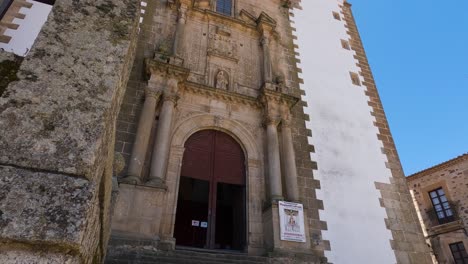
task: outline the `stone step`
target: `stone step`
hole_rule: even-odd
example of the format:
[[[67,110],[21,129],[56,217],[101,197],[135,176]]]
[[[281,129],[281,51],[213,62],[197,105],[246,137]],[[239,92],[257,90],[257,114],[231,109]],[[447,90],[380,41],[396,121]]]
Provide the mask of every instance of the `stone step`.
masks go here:
[[[137,253],[131,252],[127,252],[123,254],[116,253],[108,256],[105,263],[108,264],[121,264],[125,263],[130,264],[136,263],[141,264],[159,263],[164,264],[240,264],[263,264],[268,263],[268,258],[263,257],[251,256],[235,253],[203,252],[184,250],[178,250],[169,252],[165,251],[139,250]]]

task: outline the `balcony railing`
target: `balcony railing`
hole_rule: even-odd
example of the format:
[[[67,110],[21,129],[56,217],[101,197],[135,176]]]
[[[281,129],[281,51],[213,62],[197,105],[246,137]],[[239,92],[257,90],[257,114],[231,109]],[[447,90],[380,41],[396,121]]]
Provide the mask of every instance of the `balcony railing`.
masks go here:
[[[453,222],[458,221],[460,218],[458,214],[459,210],[458,209],[458,203],[449,201],[449,208],[443,208],[442,210],[436,211],[434,207],[428,210],[426,210],[427,217],[429,221],[429,227],[435,227],[440,225],[447,224]]]

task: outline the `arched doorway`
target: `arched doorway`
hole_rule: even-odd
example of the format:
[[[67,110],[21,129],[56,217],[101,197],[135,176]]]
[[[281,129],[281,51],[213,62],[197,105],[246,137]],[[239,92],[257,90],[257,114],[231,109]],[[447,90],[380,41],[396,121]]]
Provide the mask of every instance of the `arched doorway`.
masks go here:
[[[245,187],[245,160],[243,151],[239,144],[230,136],[225,133],[214,130],[203,130],[194,134],[186,141],[180,180],[174,234],[177,245],[212,249],[235,250],[243,250],[245,245],[246,230]]]

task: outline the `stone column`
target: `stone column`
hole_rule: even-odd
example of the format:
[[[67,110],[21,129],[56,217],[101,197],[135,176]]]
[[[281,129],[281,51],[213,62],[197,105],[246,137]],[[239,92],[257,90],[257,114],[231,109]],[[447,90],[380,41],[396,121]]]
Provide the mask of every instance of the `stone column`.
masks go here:
[[[299,201],[299,194],[297,176],[297,170],[294,150],[291,129],[290,124],[290,120],[286,119],[282,119],[282,124],[283,155],[284,160],[285,172],[286,173],[285,178],[287,197],[290,201],[294,201],[295,202]]]
[[[134,143],[128,171],[128,176],[121,181],[124,183],[137,184],[141,182],[141,175],[149,142],[151,131],[152,126],[155,116],[155,112],[157,103],[159,99],[161,92],[159,91],[155,91],[149,88],[145,89],[145,100],[142,112],[140,118],[137,131],[135,143]]]
[[[267,140],[268,162],[269,166],[268,170],[269,172],[269,177],[271,197],[272,200],[283,200],[282,189],[281,171],[280,162],[280,154],[277,128],[278,120],[273,118],[268,117],[266,122],[267,130]]]
[[[263,55],[264,59],[263,62],[264,78],[264,82],[269,83],[271,83],[273,79],[272,76],[272,70],[271,59],[269,41],[269,35],[264,33],[261,42],[263,49]]]
[[[165,175],[170,147],[171,133],[174,109],[178,98],[176,91],[177,91],[178,81],[175,79],[170,79],[168,82],[169,87],[163,98],[163,103],[157,128],[156,137],[153,149],[151,161],[150,178],[147,184],[148,185],[159,187],[164,187]]]
[[[183,39],[185,34],[186,14],[187,10],[187,6],[181,4],[178,10],[178,21],[175,34],[173,48],[173,55],[176,56],[180,56],[184,49],[184,44]]]

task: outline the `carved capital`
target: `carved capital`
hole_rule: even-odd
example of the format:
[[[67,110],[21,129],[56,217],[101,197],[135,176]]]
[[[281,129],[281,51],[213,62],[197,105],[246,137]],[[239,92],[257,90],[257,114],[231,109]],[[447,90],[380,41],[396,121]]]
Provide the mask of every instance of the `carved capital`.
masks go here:
[[[161,91],[152,89],[148,87],[146,87],[145,90],[145,96],[146,98],[150,97],[156,99],[156,100],[160,97],[161,93]]]
[[[163,78],[177,79],[179,83],[185,82],[189,74],[190,70],[177,65],[170,64],[166,61],[164,61],[153,59],[146,59],[145,61],[146,65],[146,69],[147,73],[153,77],[153,75],[163,76]]]
[[[264,120],[266,126],[271,125],[278,126],[281,121],[281,117],[280,119],[278,116],[267,115],[265,118],[265,122]]]
[[[261,39],[261,43],[263,47],[268,47],[270,42],[269,39],[269,37],[267,36],[263,36]]]
[[[178,23],[181,24],[185,24],[186,22],[186,15],[188,8],[184,3],[181,3],[178,9]]]
[[[291,120],[290,118],[285,119],[284,117],[281,121],[282,127],[285,128],[290,128],[291,126],[292,121]]]
[[[179,99],[180,98],[178,94],[172,93],[166,93],[168,94],[164,94],[163,99],[164,102],[169,101],[173,102],[175,105]]]

